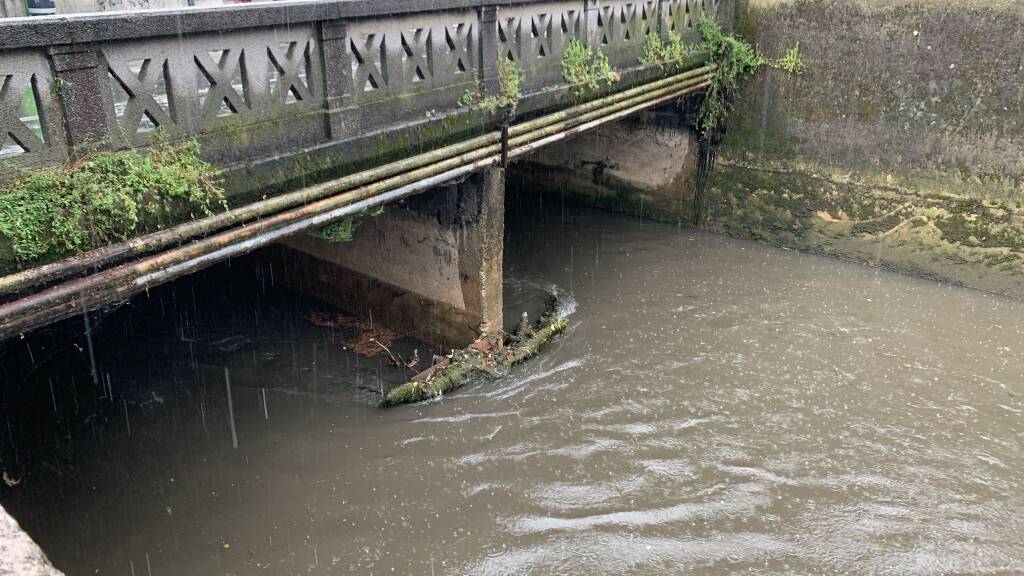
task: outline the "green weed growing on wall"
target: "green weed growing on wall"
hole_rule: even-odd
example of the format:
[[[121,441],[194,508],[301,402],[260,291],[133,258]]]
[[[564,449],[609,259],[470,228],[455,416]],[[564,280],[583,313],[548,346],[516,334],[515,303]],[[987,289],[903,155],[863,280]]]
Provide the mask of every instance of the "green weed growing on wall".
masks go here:
[[[467,90],[459,100],[459,106],[477,106],[490,112],[499,109],[506,109],[514,113],[521,95],[522,73],[513,61],[505,58],[500,58],[497,66],[499,85],[499,91],[498,95],[485,96],[482,84],[477,77],[475,90]]]
[[[798,44],[787,51],[786,55],[778,60],[771,60],[757,49],[741,39],[731,35],[724,34],[719,25],[714,19],[706,16],[700,19],[698,26],[702,39],[701,48],[708,52],[709,60],[718,66],[698,111],[698,126],[706,135],[719,129],[724,123],[725,118],[732,109],[732,103],[739,89],[740,83],[765,66],[782,70],[794,75],[801,75],[806,70],[800,55]]]
[[[795,46],[789,48],[783,57],[771,63],[774,68],[782,70],[792,75],[800,75],[804,73],[806,68],[801,58],[799,41]]]
[[[788,50],[782,58],[775,60],[769,58],[756,48],[741,39],[723,32],[717,21],[705,15],[697,22],[702,41],[693,47],[684,44],[680,36],[670,31],[668,43],[663,43],[656,33],[649,34],[646,40],[644,53],[639,60],[646,65],[656,64],[665,69],[671,69],[682,65],[685,56],[694,51],[705,51],[708,55],[708,61],[718,66],[705,95],[697,114],[697,125],[704,134],[709,134],[721,128],[727,115],[732,109],[732,102],[738,92],[740,83],[765,66],[781,70],[793,75],[801,75],[805,70],[798,44]]]
[[[595,52],[589,47],[578,39],[571,39],[563,56],[562,63],[563,78],[573,86],[573,96],[578,99],[584,98],[601,90],[602,84],[606,87],[610,86],[619,80],[619,76],[611,67],[606,55],[600,50]]]
[[[685,44],[680,35],[673,31],[668,31],[669,41],[665,44],[657,32],[650,32],[645,39],[644,52],[640,59],[641,64],[648,65],[657,65],[663,70],[671,70],[682,66],[687,55],[700,48]]]
[[[358,214],[346,217],[331,223],[316,230],[311,233],[314,236],[332,242],[348,242],[352,240],[355,232],[363,222],[366,217],[375,217],[384,213],[384,206],[379,206],[372,208],[368,208],[362,211]]]
[[[199,145],[194,139],[173,144],[160,143],[145,151],[97,152],[66,167],[38,170],[0,189],[0,255],[7,251],[20,264],[34,264],[57,259],[128,239],[139,234],[158,230],[186,219],[211,215],[217,208],[226,208],[217,170],[199,157]]]

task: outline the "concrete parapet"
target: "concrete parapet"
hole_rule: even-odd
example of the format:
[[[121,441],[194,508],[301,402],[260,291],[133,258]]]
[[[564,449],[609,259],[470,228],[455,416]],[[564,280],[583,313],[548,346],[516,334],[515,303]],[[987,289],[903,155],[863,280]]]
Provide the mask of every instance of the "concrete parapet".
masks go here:
[[[665,74],[657,65],[640,65],[645,36],[662,28],[675,30],[691,42],[696,40],[695,20],[702,14],[728,14],[732,0],[669,0],[643,3],[582,0],[327,0],[317,1],[106,13],[0,20],[0,65],[12,78],[0,99],[0,136],[12,135],[7,144],[0,137],[0,184],[18,177],[23,169],[57,165],[96,149],[138,149],[161,139],[197,138],[205,159],[225,168],[228,196],[280,191],[298,180],[329,177],[494,128],[506,114],[459,104],[467,92],[497,93],[497,61],[510,58],[520,72],[521,84],[517,113],[521,116],[569,105],[571,88],[563,77],[561,61],[570,40],[587,38],[602,51],[621,78],[618,87],[630,87]],[[108,7],[149,4],[149,0],[102,0]]]

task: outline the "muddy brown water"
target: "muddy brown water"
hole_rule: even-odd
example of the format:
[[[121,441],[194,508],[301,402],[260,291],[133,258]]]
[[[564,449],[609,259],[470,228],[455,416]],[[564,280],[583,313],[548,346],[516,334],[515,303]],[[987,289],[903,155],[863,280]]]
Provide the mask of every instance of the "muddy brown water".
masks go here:
[[[300,319],[317,304],[281,294],[270,272],[216,271],[157,293],[97,322],[96,354],[101,380],[110,374],[109,394],[91,383],[85,340],[36,337],[4,351],[3,466],[20,485],[0,488],[0,499],[68,575],[431,574],[1024,574],[1024,304],[974,291],[682,228],[566,206],[548,195],[545,201],[510,199],[506,261],[508,317],[537,306],[552,285],[565,293],[571,329],[538,358],[499,381],[478,382],[436,402],[388,410],[374,408],[375,390],[402,380],[396,369],[342,351],[337,336]],[[223,376],[228,366],[239,447],[233,450]],[[406,355],[415,342],[396,345]]]

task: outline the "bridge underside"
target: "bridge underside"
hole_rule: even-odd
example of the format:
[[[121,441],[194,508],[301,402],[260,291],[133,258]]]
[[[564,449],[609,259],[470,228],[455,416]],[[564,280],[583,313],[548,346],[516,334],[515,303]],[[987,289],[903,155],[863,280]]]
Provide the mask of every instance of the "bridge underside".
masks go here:
[[[314,269],[303,273],[305,290],[314,293],[324,290],[311,286],[327,277],[321,272],[326,262],[365,276],[370,269],[383,269],[376,281],[336,280],[337,288],[352,290],[350,309],[359,304],[373,306],[375,301],[410,302],[419,296],[433,302],[427,317],[455,317],[449,326],[438,325],[428,330],[429,339],[444,347],[460,339],[454,334],[478,333],[490,323],[489,300],[481,296],[490,277],[486,253],[500,253],[500,244],[488,240],[499,236],[500,208],[496,205],[501,178],[495,168],[662,103],[677,101],[707,86],[713,67],[706,66],[599,98],[441,148],[245,205],[205,219],[189,222],[49,265],[0,278],[0,293],[16,294],[0,307],[0,339],[88,310],[119,303],[151,287],[216,263],[282,241],[303,253]],[[452,190],[446,200],[411,201],[412,205],[454,205],[436,218],[441,229],[425,235],[436,243],[430,250],[444,253],[451,248],[449,269],[430,280],[411,278],[409,271],[419,269],[411,231],[422,227],[424,214],[397,216],[370,225],[375,229],[398,227],[403,232],[379,234],[377,242],[359,241],[354,248],[329,247],[307,239],[287,240],[347,217],[363,214],[366,210],[406,199],[442,185]],[[648,171],[650,163],[635,155],[609,165],[632,164],[636,173]],[[479,222],[465,217],[466,207],[478,203],[483,212]],[[677,162],[674,155],[650,151],[670,167]],[[614,138],[638,144],[618,150],[621,155],[635,149],[643,138]],[[600,159],[583,162],[601,166],[608,164]],[[388,259],[378,256],[381,249],[387,250]],[[450,182],[467,181],[452,189]],[[550,158],[559,158],[558,148]]]
[[[671,223],[692,222],[695,216],[696,171],[700,147],[694,132],[686,125],[686,116],[674,104],[639,113],[622,121],[606,125],[578,136],[570,141],[553,144],[541,153],[531,155],[514,164],[509,171],[509,194],[521,194],[539,190],[557,190],[562,200]]]
[[[435,188],[397,204],[388,205],[381,215],[365,218],[348,242],[336,242],[305,233],[286,239],[273,248],[272,264],[284,271],[285,281],[295,289],[336,306],[366,320],[379,322],[398,332],[418,338],[444,352],[460,348],[479,337],[492,335],[502,330],[502,267],[505,189],[504,169],[489,167],[458,182]]]

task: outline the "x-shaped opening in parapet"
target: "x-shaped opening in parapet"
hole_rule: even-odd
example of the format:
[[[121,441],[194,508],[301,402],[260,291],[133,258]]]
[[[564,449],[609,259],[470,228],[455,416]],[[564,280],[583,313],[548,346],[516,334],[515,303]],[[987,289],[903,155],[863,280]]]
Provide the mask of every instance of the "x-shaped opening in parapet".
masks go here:
[[[155,127],[164,127],[173,125],[174,121],[171,116],[173,112],[173,101],[168,93],[168,105],[172,107],[170,113],[154,99],[158,88],[162,86],[166,93],[166,58],[154,59],[148,58],[143,60],[126,63],[108,62],[108,71],[128,95],[121,121],[121,127],[128,130],[130,134],[136,134],[144,116],[150,120]],[[138,72],[133,72],[128,64],[141,61]]]
[[[194,58],[196,64],[210,85],[203,103],[203,116],[208,117],[217,116],[222,106],[226,106],[231,113],[237,113],[251,107],[247,98],[249,89],[247,83],[244,59],[244,50],[225,49],[218,51],[197,51]],[[236,75],[240,77],[242,85],[242,95],[238,92],[232,82]]]
[[[544,58],[552,53],[552,27],[551,29],[552,17],[550,14],[537,14],[531,18],[530,27],[530,35],[533,39],[532,56],[535,58]]]
[[[432,40],[431,35],[431,30],[427,28],[421,28],[406,32],[400,33],[404,57],[404,80],[411,82],[423,81],[434,73],[430,55],[429,45]]]
[[[509,60],[515,62],[519,62],[519,47],[515,45],[518,39],[521,44],[522,34],[521,27],[522,17],[511,17],[498,21],[499,58],[503,56]]]
[[[23,152],[32,152],[45,143],[21,121],[21,106],[24,98],[31,97],[38,108],[37,91],[35,85],[36,78],[34,74],[12,74],[0,77],[0,148],[4,147],[9,137]]]
[[[445,26],[445,37],[448,50],[448,65],[451,73],[456,74],[467,72],[471,66],[470,39],[471,25],[467,23],[460,23],[460,24]]]
[[[350,42],[350,46],[353,57],[353,72],[354,86],[361,92],[367,92],[380,89],[387,85],[387,78],[383,75],[384,49],[384,35],[372,33],[367,35],[361,42],[357,43],[354,37]]]
[[[305,101],[311,99],[311,93],[309,85],[303,81],[308,60],[309,42],[302,42],[294,41],[283,43],[278,47],[271,46],[267,48],[270,59],[278,75],[274,96],[275,100],[287,102],[290,95],[297,101]]]

